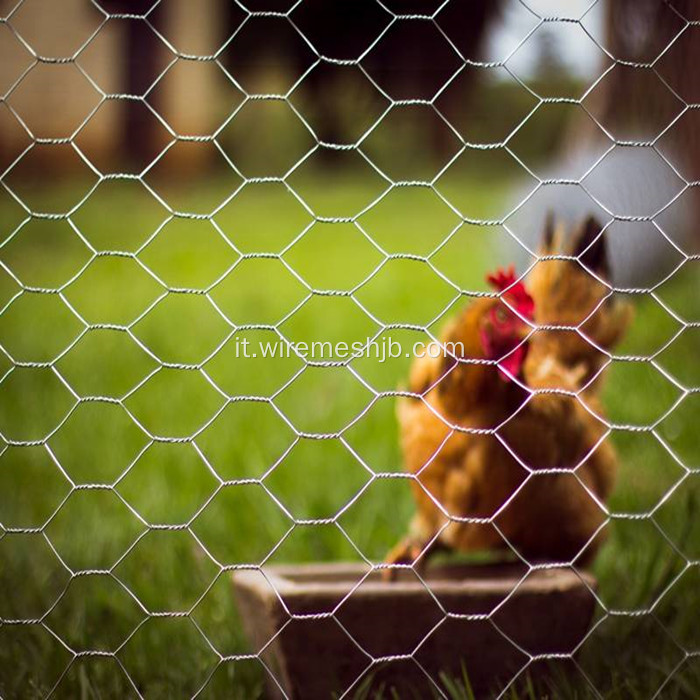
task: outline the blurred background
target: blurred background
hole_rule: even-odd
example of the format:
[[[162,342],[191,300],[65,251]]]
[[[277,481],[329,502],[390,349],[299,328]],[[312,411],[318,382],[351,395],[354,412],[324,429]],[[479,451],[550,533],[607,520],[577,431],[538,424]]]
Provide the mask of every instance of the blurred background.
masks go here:
[[[600,583],[597,626],[584,644],[573,677],[567,665],[550,694],[587,697],[593,685],[604,697],[649,697],[660,687],[671,697],[688,697],[700,681],[698,632],[689,623],[698,604],[698,416],[700,291],[698,218],[699,116],[700,7],[691,0],[523,1],[434,1],[147,0],[0,0],[0,344],[0,436],[0,696],[113,697],[139,693],[145,697],[262,697],[265,669],[243,636],[230,588],[231,568],[294,561],[352,560],[377,563],[405,530],[413,508],[408,481],[375,476],[401,470],[393,392],[406,377],[411,360],[362,357],[340,366],[312,366],[299,358],[236,358],[236,342],[360,341],[391,336],[409,346],[434,336],[471,293],[486,290],[485,273],[515,260],[522,274],[535,262],[539,235],[548,209],[570,224],[593,212],[608,228],[615,293],[634,299],[637,317],[619,355],[641,361],[614,360],[605,399],[622,465],[606,544],[594,567]]]

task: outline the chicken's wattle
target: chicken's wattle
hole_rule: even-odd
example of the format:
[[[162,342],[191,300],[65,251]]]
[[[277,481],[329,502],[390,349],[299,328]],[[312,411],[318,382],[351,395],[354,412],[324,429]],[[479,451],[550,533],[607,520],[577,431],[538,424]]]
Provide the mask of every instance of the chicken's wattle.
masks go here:
[[[516,348],[507,356],[498,362],[498,366],[501,371],[501,378],[506,381],[510,381],[514,378],[517,378],[521,371],[523,363],[527,354],[528,347],[527,344],[522,344]]]

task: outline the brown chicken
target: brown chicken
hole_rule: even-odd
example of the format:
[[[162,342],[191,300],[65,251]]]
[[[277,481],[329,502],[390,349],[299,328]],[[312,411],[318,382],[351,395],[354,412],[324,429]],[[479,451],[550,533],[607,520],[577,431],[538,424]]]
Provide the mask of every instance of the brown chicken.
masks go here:
[[[387,555],[388,564],[424,564],[429,553],[439,548],[468,551],[510,548],[529,561],[583,562],[593,554],[600,541],[605,515],[603,504],[613,485],[616,463],[614,449],[604,440],[607,429],[593,390],[585,405],[579,393],[603,366],[607,351],[624,330],[612,333],[613,313],[590,328],[598,345],[594,353],[582,335],[557,341],[563,331],[547,330],[533,332],[533,322],[567,326],[574,314],[567,306],[572,302],[580,315],[583,299],[602,301],[609,289],[586,273],[575,260],[542,262],[549,268],[536,274],[532,297],[511,271],[488,278],[501,296],[476,300],[448,327],[440,340],[448,352],[437,358],[425,357],[414,362],[408,387],[415,396],[402,399],[398,409],[402,444],[407,470],[415,475],[412,485],[418,508],[407,537]],[[586,256],[599,244],[592,269],[608,263],[603,241],[591,239],[593,226],[587,221],[575,246],[585,245]],[[545,244],[551,250],[555,239],[548,228]]]

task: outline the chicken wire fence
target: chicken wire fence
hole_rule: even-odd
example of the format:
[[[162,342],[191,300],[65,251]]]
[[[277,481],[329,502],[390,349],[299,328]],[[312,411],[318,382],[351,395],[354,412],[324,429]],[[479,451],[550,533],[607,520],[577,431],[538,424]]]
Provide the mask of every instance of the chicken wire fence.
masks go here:
[[[137,12],[110,13],[96,0],[90,4],[95,24],[67,55],[54,55],[34,43],[31,18],[36,2],[3,3],[2,42],[27,58],[2,89],[6,129],[18,129],[26,142],[2,164],[4,253],[2,457],[0,519],[2,690],[5,697],[74,696],[78,689],[140,696],[228,694],[254,695],[261,676],[285,695],[279,672],[265,655],[276,639],[255,650],[244,642],[231,606],[230,573],[243,569],[259,571],[269,587],[275,585],[266,568],[301,531],[324,530],[341,546],[318,546],[310,560],[350,557],[364,565],[363,573],[333,610],[288,616],[337,626],[352,642],[362,661],[352,683],[338,689],[340,697],[359,696],[375,669],[393,660],[419,670],[435,697],[452,697],[456,691],[424,666],[419,650],[447,621],[485,621],[522,654],[522,662],[499,692],[517,688],[537,661],[566,661],[577,677],[579,692],[601,697],[620,687],[580,659],[611,620],[637,625],[618,643],[623,647],[641,636],[652,640],[651,678],[644,697],[692,691],[685,672],[698,659],[698,641],[678,634],[658,612],[696,574],[697,554],[687,538],[663,527],[659,513],[694,481],[693,452],[678,453],[661,425],[691,404],[698,388],[657,361],[660,354],[698,327],[698,321],[677,310],[659,290],[699,258],[661,220],[697,183],[658,143],[697,108],[656,68],[699,24],[673,5],[660,3],[674,18],[674,30],[659,53],[646,62],[622,60],[588,29],[587,18],[601,3],[594,1],[575,15],[542,13],[532,1],[516,3],[532,22],[498,61],[472,59],[451,37],[447,0],[427,11],[404,14],[391,3],[371,2],[381,19],[355,58],[334,58],[332,36],[321,47],[298,20],[304,0],[278,11],[235,3],[241,23],[208,54],[183,52],[153,16],[166,2],[147,3]],[[610,574],[597,590],[584,578],[599,614],[581,642],[567,653],[535,653],[509,637],[495,617],[536,567],[514,552],[527,566],[518,585],[487,615],[458,614],[445,609],[420,570],[414,574],[434,600],[438,619],[400,652],[379,657],[368,652],[342,621],[342,604],[384,565],[380,554],[366,552],[380,519],[406,512],[389,497],[360,531],[346,517],[376,487],[407,486],[418,478],[389,463],[386,450],[368,456],[352,430],[375,420],[379,409],[406,391],[374,384],[356,365],[361,352],[340,361],[291,355],[291,369],[281,384],[262,391],[239,390],[210,368],[242,334],[258,333],[291,348],[290,322],[309,323],[303,311],[320,298],[340,299],[340,320],[358,314],[371,323],[368,343],[405,330],[437,342],[439,324],[471,298],[495,294],[461,286],[441,270],[440,255],[467,225],[497,231],[531,257],[521,278],[537,263],[536,243],[525,241],[512,219],[550,186],[576,187],[612,224],[649,224],[675,255],[673,266],[655,284],[607,290],[647,299],[673,327],[658,348],[614,358],[653,369],[674,396],[654,421],[606,421],[607,432],[647,440],[638,452],[658,450],[673,463],[673,478],[641,491],[649,495],[642,509],[606,508],[605,525],[643,528],[650,569],[643,556],[606,562]],[[547,105],[575,106],[606,138],[606,145],[575,176],[547,177],[510,147],[516,137]],[[541,29],[552,26],[571,28],[584,35],[606,61],[577,97],[543,96],[511,68],[512,60]],[[440,98],[469,69],[501,72],[534,102],[500,140],[472,143],[441,109]],[[351,68],[383,100],[383,109],[348,142],[324,141],[293,97],[319,67]],[[678,102],[678,110],[651,138],[625,140],[604,125],[585,99],[620,66],[650,74]],[[394,113],[405,107],[423,107],[458,144],[430,178],[403,179],[381,168],[363,147]],[[178,65],[214,65],[241,97],[212,131],[196,135],[181,134],[151,103],[149,96]],[[250,174],[222,144],[223,134],[246,108],[259,102],[278,104],[313,143],[280,170]],[[396,94],[367,67],[367,60],[393,32],[406,25],[426,27],[456,62],[429,95]],[[495,217],[473,215],[441,187],[445,174],[465,156],[498,151],[529,176],[532,185],[516,204]],[[645,215],[619,213],[589,184],[591,174],[619,149],[645,148],[668,168],[679,185]],[[81,146],[81,135],[113,104],[138,104],[168,137],[137,171],[103,169]],[[156,38],[165,61],[140,93],[108,91],[82,61],[115,22],[134,22]],[[238,77],[224,57],[247,30],[264,43],[255,23],[264,20],[280,21],[313,57],[284,90],[267,92]],[[255,185],[276,185],[308,219],[276,253],[238,245],[218,215]],[[12,98],[46,65],[69,66],[93,88],[98,97],[68,134],[45,136]],[[389,248],[361,219],[400,190],[426,191],[455,221],[424,254]],[[319,225],[350,226],[352,246],[368,247],[375,257],[359,283],[338,289],[308,280],[291,254]],[[349,493],[331,478],[323,487],[343,493],[334,510],[319,517],[312,501],[301,505],[277,493],[274,477],[309,442],[334,445],[325,453],[297,460],[327,459],[356,465],[357,482]],[[362,298],[362,291],[397,261],[416,265],[449,289],[445,299],[418,323],[394,322]],[[351,154],[367,177],[379,178],[381,188],[349,214],[333,203],[320,210],[293,177],[321,153]],[[182,189],[172,191],[177,204],[150,179],[160,163],[181,176],[193,163],[166,159],[181,147],[207,147],[236,179],[211,206],[193,207]],[[35,191],[16,175],[40,150],[65,148],[90,181],[69,206],[35,206]],[[200,285],[172,281],[147,256],[163,238],[176,256],[172,222],[208,228],[202,239],[222,265],[216,275]],[[167,214],[131,248],[96,244],[92,231],[129,215],[126,199],[101,214],[100,193],[113,182],[132,183]],[[12,251],[36,222],[65,230],[84,254],[81,264],[50,285],[32,284],[33,264],[41,254],[42,238],[15,258]],[[165,317],[177,348],[203,312],[211,315],[224,331],[197,361],[168,360],[136,330],[146,318]],[[245,279],[253,288],[268,285],[290,305],[272,319],[239,319],[217,291],[242,285],[235,271],[263,260]],[[317,430],[305,398],[327,386],[341,398],[351,384],[366,393],[361,405],[328,430]],[[221,431],[203,445],[212,426],[221,425],[245,446],[243,460],[263,457],[258,474],[228,473]],[[109,285],[110,272],[127,263],[153,283],[152,300],[132,314],[128,284]],[[620,606],[607,592],[624,573],[632,590],[647,575],[654,590]],[[158,507],[151,505],[150,477],[175,487]],[[100,432],[100,418],[81,419],[97,405],[118,419],[110,430]],[[135,378],[128,370],[132,355],[149,358],[149,370]],[[221,421],[240,405],[254,406],[246,423]],[[279,487],[311,491],[302,469]],[[49,168],[32,176],[41,187],[62,186]],[[242,380],[260,378],[272,364],[266,360],[244,370]],[[193,315],[167,305],[174,298],[196,298]],[[115,315],[95,313],[101,293],[113,298]],[[168,467],[174,453],[187,446],[190,467]],[[84,224],[79,214],[97,198],[97,224]],[[136,399],[148,385],[159,387],[146,411]],[[127,459],[118,446],[135,434],[138,447]],[[255,224],[273,204],[263,200],[252,216]],[[49,340],[50,352],[37,360],[35,349]],[[295,387],[302,387],[296,404],[283,398]],[[70,292],[82,283],[85,296],[78,304]],[[85,344],[108,333],[111,345]],[[192,481],[190,471],[204,474],[205,486]],[[397,435],[386,433],[379,442],[395,444]],[[63,262],[58,255],[52,265],[60,278]],[[299,558],[312,540],[290,551]],[[50,297],[51,307],[31,306]],[[193,413],[179,423],[183,406]],[[455,425],[453,431],[480,432]],[[282,443],[275,455],[266,448]]]

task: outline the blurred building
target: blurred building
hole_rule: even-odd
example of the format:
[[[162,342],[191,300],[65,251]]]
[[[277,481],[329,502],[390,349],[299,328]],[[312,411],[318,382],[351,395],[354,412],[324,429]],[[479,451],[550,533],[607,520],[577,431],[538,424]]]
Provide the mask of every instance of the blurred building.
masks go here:
[[[337,0],[304,0],[292,13],[293,24],[269,10],[285,12],[294,4],[289,0],[245,0],[248,10],[268,12],[250,18],[238,3],[227,0],[163,0],[155,5],[149,0],[23,0],[0,0],[0,68],[0,157],[0,173],[35,140],[72,140],[101,172],[141,172],[176,136],[189,138],[189,146],[178,147],[170,161],[192,168],[206,168],[216,160],[216,150],[196,140],[216,134],[249,94],[282,95],[294,88],[293,99],[320,143],[354,144],[394,100],[439,97],[437,105],[468,143],[499,142],[527,115],[529,97],[518,80],[526,81],[539,94],[581,96],[610,59],[601,47],[629,62],[651,62],[684,26],[679,14],[691,17],[691,0],[600,2],[591,7],[589,0],[573,0],[564,7],[556,0],[474,0],[448,3],[439,11],[437,28],[431,20],[403,19],[390,25],[391,13],[431,13],[442,4],[434,0]],[[585,104],[606,125],[614,125],[615,138],[632,138],[660,113],[666,119],[668,90],[658,99],[650,97],[651,71],[617,66]],[[269,101],[263,108],[246,110],[235,118],[239,128],[223,130],[218,139],[234,159],[269,141],[274,152],[285,151],[287,139],[310,138],[295,115]],[[392,137],[382,139],[386,148],[416,143],[437,157],[449,155],[453,136],[436,114],[416,109],[415,114],[386,123]],[[694,65],[700,43],[687,32],[667,55],[664,78],[686,102],[697,103],[697,77],[687,66]],[[546,158],[566,138],[559,122],[530,135],[530,150]],[[64,172],[71,162],[84,166],[65,142],[63,147],[37,147],[34,167],[59,162]],[[678,132],[680,141],[697,154],[696,119],[687,116]],[[508,61],[509,71],[468,67],[452,79],[464,60]],[[573,124],[578,136],[570,142],[591,141],[590,119]],[[580,18],[585,30],[571,22],[541,22],[540,17],[559,16],[563,11]],[[356,67],[337,63],[358,58],[377,85],[372,85]],[[504,133],[493,136],[491,126],[504,121]],[[319,54],[335,60],[316,65]]]
[[[303,76],[303,93],[319,140],[336,143],[354,142],[358,134],[344,113],[353,96],[352,73],[358,70],[336,71],[331,63],[306,73],[320,55],[352,60],[372,48],[367,64],[391,99],[433,95],[461,64],[431,22],[415,20],[400,23],[373,49],[374,42],[390,22],[392,15],[375,2],[306,2],[293,12],[296,29],[284,18],[271,15],[248,18],[239,5],[223,0],[163,0],[151,11],[145,0],[64,0],[48,3],[38,0],[28,0],[18,5],[0,1],[0,15],[7,19],[0,27],[0,93],[7,98],[0,105],[0,158],[4,169],[34,140],[72,140],[101,172],[141,171],[175,136],[198,137],[213,135],[249,93],[284,94]],[[468,5],[451,3],[444,12],[444,20],[456,28],[454,42],[468,58],[477,58],[486,25],[500,3],[478,0]],[[192,147],[177,150],[189,167],[206,166],[212,150]],[[42,148],[34,163],[56,163],[67,169],[66,148]],[[248,1],[249,10],[287,10],[291,3],[286,0]],[[397,12],[421,12],[434,3],[415,0],[387,5]],[[440,133],[429,137],[427,145],[440,150]],[[384,99],[371,85],[363,86],[373,94],[367,103]],[[218,62],[207,60],[223,48]]]
[[[175,135],[210,135],[217,127],[217,110],[227,78],[207,62],[178,60],[178,55],[211,55],[220,47],[226,32],[224,24],[225,4],[219,0],[201,0],[195,5],[187,0],[166,0],[149,15],[147,22],[133,16],[148,10],[148,3],[129,0],[105,0],[100,5],[115,16],[108,19],[88,0],[64,0],[48,3],[41,0],[27,0],[13,11],[11,2],[0,2],[0,14],[10,18],[0,26],[0,94],[6,97],[0,105],[0,163],[5,169],[34,139],[73,140],[98,168],[106,172],[144,167]],[[65,148],[43,149],[42,159],[51,164],[55,157],[66,168]],[[196,162],[198,150],[192,149],[189,157]]]

